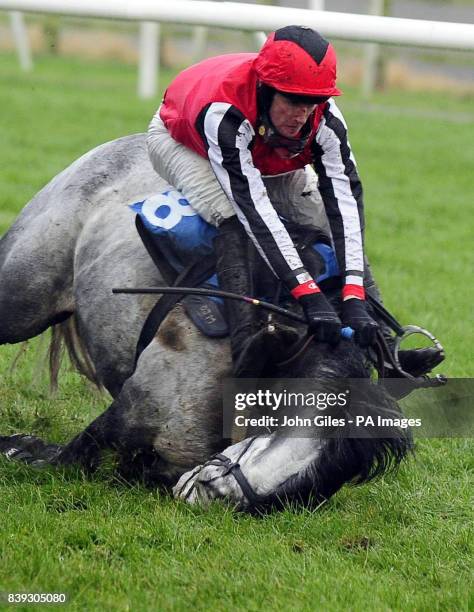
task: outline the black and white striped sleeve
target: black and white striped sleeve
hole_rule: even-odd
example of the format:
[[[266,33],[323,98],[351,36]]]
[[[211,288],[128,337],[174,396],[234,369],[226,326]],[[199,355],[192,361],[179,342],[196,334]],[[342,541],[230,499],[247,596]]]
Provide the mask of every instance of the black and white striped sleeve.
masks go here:
[[[269,198],[259,170],[254,166],[250,148],[255,135],[252,125],[236,107],[227,103],[216,102],[206,106],[198,117],[196,126],[207,147],[209,160],[216,177],[234,208],[237,216],[260,253],[274,273],[287,284],[290,290],[302,284],[312,280],[306,271],[291,239],[274,208]]]
[[[363,298],[364,250],[363,241],[364,224],[363,201],[363,192],[355,161],[347,135],[347,126],[343,117],[334,100],[330,98],[313,144],[313,163],[318,176],[320,191],[329,221],[334,241],[337,258],[345,279],[343,292],[343,296],[352,295]]]

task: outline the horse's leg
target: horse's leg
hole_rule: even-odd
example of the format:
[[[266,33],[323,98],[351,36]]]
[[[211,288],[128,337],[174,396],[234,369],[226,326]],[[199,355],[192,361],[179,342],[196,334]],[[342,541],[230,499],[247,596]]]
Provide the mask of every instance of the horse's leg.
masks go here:
[[[0,453],[4,454],[9,460],[21,461],[38,468],[51,463],[61,450],[61,446],[56,444],[49,444],[34,436],[26,434],[16,434],[11,436],[0,436]]]
[[[20,342],[39,334],[51,325],[67,318],[75,310],[72,292],[74,249],[84,221],[90,211],[81,182],[81,171],[90,163],[85,155],[48,183],[25,207],[9,230],[0,241],[0,344]]]
[[[50,326],[67,318],[74,309],[72,293],[73,255],[72,235],[73,228],[55,222],[54,217],[41,213],[41,202],[47,197],[43,189],[23,212],[12,227],[0,241],[0,344],[21,342],[39,334]]]
[[[152,422],[143,427],[135,427],[132,420],[127,419],[127,415],[131,409],[129,402],[131,398],[118,396],[106,410],[68,443],[63,446],[48,443],[34,436],[19,434],[11,436],[0,436],[0,452],[10,459],[20,461],[39,468],[48,465],[62,466],[77,465],[89,472],[94,470],[100,463],[102,452],[107,449],[117,450],[122,454],[129,452],[131,456],[137,451],[153,450],[153,436],[156,432]]]
[[[107,448],[113,447],[115,429],[113,424],[117,422],[115,416],[117,409],[117,404],[115,400],[110,407],[90,424],[87,428],[66,445],[50,444],[34,436],[22,434],[17,434],[10,436],[0,436],[0,452],[9,459],[24,462],[35,467],[43,467],[47,465],[69,465],[76,464],[82,467],[89,472],[99,465],[102,451]]]

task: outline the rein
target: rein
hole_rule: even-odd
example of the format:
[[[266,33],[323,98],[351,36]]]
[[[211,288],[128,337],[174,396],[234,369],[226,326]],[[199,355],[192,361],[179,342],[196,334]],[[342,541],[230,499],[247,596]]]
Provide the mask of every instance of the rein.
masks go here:
[[[387,357],[394,370],[401,376],[413,379],[415,378],[408,373],[404,372],[399,364],[398,360],[395,359],[380,331],[377,331],[377,341],[373,347],[376,355],[376,367],[380,377],[383,378],[385,373],[385,364],[384,366],[385,357]],[[295,351],[290,357],[283,361],[276,363],[277,367],[281,367],[286,366],[292,363],[302,355],[308,348],[315,337],[314,335],[310,334],[297,341],[293,347]]]
[[[296,342],[291,348],[295,349],[295,352],[288,358],[283,361],[276,363],[277,367],[282,367],[290,364],[297,359],[303,354],[313,341],[315,336],[313,334],[309,334]]]
[[[446,378],[439,374],[432,379],[427,376],[415,377],[402,369],[399,359],[399,351],[402,340],[412,334],[421,334],[428,338],[439,351],[444,352],[442,345],[436,337],[428,331],[418,326],[411,325],[403,327],[396,320],[380,303],[369,295],[369,300],[375,311],[396,334],[392,351],[380,330],[377,331],[377,340],[374,348],[376,355],[376,366],[379,373],[379,378],[384,378],[385,370],[385,361],[387,361],[393,370],[400,377],[416,382],[422,386],[440,385],[446,383]],[[306,323],[306,318],[302,315],[268,302],[252,297],[215,289],[210,289],[195,287],[176,287],[118,288],[112,288],[112,294],[162,294],[197,295],[223,298],[245,302],[301,323]],[[294,354],[281,362],[277,363],[277,366],[284,366],[291,363],[303,354],[314,339],[312,334],[296,342],[296,346]],[[341,338],[351,340],[354,333],[352,329],[346,327],[341,330]]]
[[[437,375],[433,380],[427,376],[416,377],[405,371],[401,366],[398,355],[400,346],[402,340],[410,335],[417,334],[421,334],[427,336],[433,343],[438,350],[444,350],[439,340],[428,331],[416,326],[401,327],[402,335],[396,337],[393,352],[390,348],[385,338],[380,330],[378,330],[375,345],[372,347],[375,353],[375,358],[374,362],[380,379],[385,378],[385,362],[387,361],[400,378],[405,378],[409,380],[414,381],[425,386],[444,384],[446,379],[441,375]],[[294,353],[289,357],[283,361],[276,363],[277,367],[283,367],[291,364],[303,354],[308,348],[314,339],[314,335],[307,335],[293,345]]]

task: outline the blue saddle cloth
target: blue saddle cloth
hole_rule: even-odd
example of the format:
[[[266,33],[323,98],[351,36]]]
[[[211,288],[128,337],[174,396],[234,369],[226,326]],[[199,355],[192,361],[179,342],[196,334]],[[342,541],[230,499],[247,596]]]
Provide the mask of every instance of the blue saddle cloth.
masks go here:
[[[164,191],[147,199],[130,205],[131,209],[140,217],[146,230],[153,239],[157,241],[159,250],[178,275],[192,262],[197,261],[213,253],[213,240],[218,230],[199,216],[192,208],[187,200],[174,188],[170,187]],[[223,300],[215,297],[197,296],[187,296],[181,301],[188,315],[202,333],[212,338],[225,337],[229,332],[223,309]],[[312,246],[321,256],[325,264],[325,271],[317,279],[317,283],[339,275],[338,266],[333,249],[326,244],[317,242]],[[216,274],[214,274],[202,285],[207,286],[219,287]],[[290,296],[281,292],[281,301]],[[261,299],[269,299],[265,295],[257,295]]]
[[[132,203],[129,207],[139,215],[150,234],[159,241],[160,249],[165,255],[172,267],[179,273],[192,260],[211,254],[213,250],[213,240],[217,233],[217,229],[199,216],[182,194],[171,186],[164,191],[143,201]],[[313,244],[313,249],[319,253],[325,262],[325,271],[315,280],[319,283],[327,279],[340,276],[339,269],[334,251],[331,246],[321,242]],[[217,287],[217,279],[214,274],[207,282]]]

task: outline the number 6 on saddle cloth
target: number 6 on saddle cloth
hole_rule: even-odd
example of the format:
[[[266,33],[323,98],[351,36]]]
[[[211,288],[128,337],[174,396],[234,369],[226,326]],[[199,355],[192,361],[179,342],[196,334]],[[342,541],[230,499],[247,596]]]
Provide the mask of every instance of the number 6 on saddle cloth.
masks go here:
[[[218,230],[199,216],[189,203],[187,199],[171,186],[164,191],[145,200],[130,205],[131,210],[137,213],[136,225],[139,233],[150,255],[168,284],[219,288],[215,270],[215,260],[213,246],[213,240]],[[225,337],[228,333],[228,328],[224,318],[221,299],[202,296],[188,296],[181,300],[187,313],[199,329],[206,335],[212,337]],[[334,251],[328,243],[319,241],[311,245],[314,250],[319,256],[322,273],[317,276],[318,283],[332,279],[339,279],[339,269]],[[180,297],[168,296],[171,306],[165,303],[161,308],[168,307],[164,316]],[[270,295],[264,293],[254,296],[261,299],[269,299]],[[268,288],[268,283],[261,286],[262,291]],[[282,298],[288,298],[289,294],[282,293]],[[157,329],[155,317],[153,333]]]

